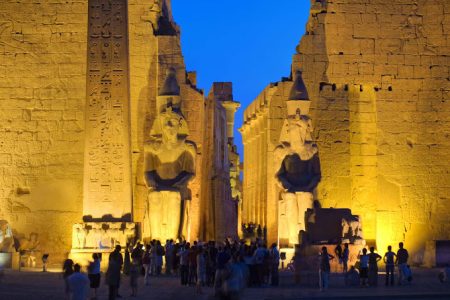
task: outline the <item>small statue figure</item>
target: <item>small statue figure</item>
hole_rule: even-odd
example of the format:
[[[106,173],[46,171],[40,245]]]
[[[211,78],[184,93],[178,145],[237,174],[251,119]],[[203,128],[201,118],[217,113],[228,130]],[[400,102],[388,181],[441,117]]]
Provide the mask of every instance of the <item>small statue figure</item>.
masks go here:
[[[354,243],[358,243],[359,239],[361,241],[363,240],[362,229],[361,223],[358,216],[352,216],[352,218],[351,219],[347,219],[343,218],[341,223],[342,227],[342,239],[344,240],[348,239],[350,242]]]
[[[126,224],[125,233],[126,243],[129,243],[134,244],[136,237],[136,231],[135,224],[133,223],[128,223]]]
[[[77,249],[81,249],[86,247],[86,233],[83,224],[75,224],[73,225],[72,242],[72,248]]]
[[[14,241],[13,234],[11,228],[9,224],[6,220],[0,220],[0,253],[3,252],[11,252],[13,251]]]
[[[93,249],[99,249],[101,246],[102,233],[101,224],[97,223],[93,223],[92,226],[92,242],[91,244]]]

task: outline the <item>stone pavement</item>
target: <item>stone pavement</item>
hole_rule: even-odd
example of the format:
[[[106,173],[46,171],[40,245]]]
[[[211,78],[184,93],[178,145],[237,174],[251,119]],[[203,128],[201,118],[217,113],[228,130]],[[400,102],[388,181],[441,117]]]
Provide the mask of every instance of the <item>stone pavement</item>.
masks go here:
[[[438,282],[437,276],[438,270],[414,270],[415,276],[412,285],[406,286],[385,287],[383,284],[376,288],[344,288],[343,283],[343,277],[337,274],[332,274],[330,289],[321,293],[317,288],[292,285],[292,274],[286,273],[282,274],[281,279],[282,286],[278,288],[267,287],[263,288],[250,288],[245,290],[241,299],[248,300],[269,300],[322,299],[450,299],[450,284],[442,284]],[[52,272],[44,273],[29,270],[20,272],[6,270],[0,285],[0,300],[19,300],[64,299],[64,286],[61,274]],[[131,299],[169,300],[173,299],[206,300],[212,299],[212,289],[208,288],[204,290],[204,295],[200,296],[195,294],[195,287],[181,287],[177,277],[166,277],[152,278],[150,286],[140,286],[138,298],[129,297],[130,291],[128,284],[128,277],[123,277],[121,291],[124,300]],[[107,288],[102,281],[102,285],[99,291],[99,300],[107,299]]]

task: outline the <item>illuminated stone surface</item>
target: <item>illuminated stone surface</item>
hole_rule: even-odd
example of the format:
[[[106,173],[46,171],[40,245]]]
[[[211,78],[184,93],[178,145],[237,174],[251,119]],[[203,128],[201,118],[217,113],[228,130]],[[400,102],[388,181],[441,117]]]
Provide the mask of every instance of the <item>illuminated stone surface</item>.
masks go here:
[[[83,216],[88,216],[95,219],[100,219],[106,215],[118,219],[125,218],[131,222],[132,207],[130,147],[130,120],[128,42],[128,25],[127,0],[93,0],[89,2],[88,15],[88,45],[87,62],[88,66],[85,114],[85,149],[84,174]]]
[[[292,71],[301,69],[311,102],[311,115],[315,123],[314,139],[319,146],[321,158],[322,180],[317,190],[317,197],[324,207],[350,208],[354,214],[361,216],[366,241],[376,240],[378,249],[385,249],[388,244],[403,241],[412,254],[412,261],[421,262],[427,240],[450,239],[448,219],[450,215],[449,143],[448,139],[450,104],[449,62],[450,6],[449,1],[367,1],[323,0],[313,1],[306,33],[302,38],[293,59]],[[278,192],[273,178],[273,154],[286,113],[286,105],[292,81],[283,80],[267,87],[245,111],[245,123],[241,130],[244,138],[244,221],[267,225],[269,238],[276,241],[278,234],[276,204]]]
[[[180,238],[188,238],[190,224],[189,203],[191,199],[191,193],[187,187],[189,182],[195,175],[195,167],[196,145],[187,140],[190,131],[181,110],[180,88],[177,81],[175,70],[168,70],[168,74],[157,98],[157,116],[154,122],[150,133],[151,141],[147,143],[145,150],[145,176],[147,185],[149,189],[148,198],[143,224],[143,238],[152,239],[163,241]]]
[[[308,209],[313,208],[313,194],[321,178],[320,161],[317,146],[312,139],[313,130],[312,121],[309,115],[309,109],[311,102],[308,97],[300,72],[297,72],[287,103],[287,117],[282,127],[279,141],[280,143],[275,150],[275,175],[279,184],[280,192],[278,207],[278,218],[279,222],[278,237],[280,241],[280,245],[292,246],[299,243],[299,232],[305,229],[305,214]]]
[[[86,86],[87,70],[93,70],[87,65],[88,35],[88,0],[78,0],[39,2],[21,0],[1,2],[0,18],[5,21],[0,26],[0,85],[1,127],[0,158],[2,171],[0,193],[0,220],[5,220],[11,224],[15,238],[39,245],[37,254],[48,252],[53,259],[64,259],[72,247],[72,225],[82,222],[84,215],[96,217],[119,218],[131,211],[132,222],[143,222],[148,193],[144,177],[145,146],[150,137],[149,133],[157,115],[157,96],[169,68],[175,68],[180,90],[182,110],[190,131],[189,137],[198,147],[195,159],[195,177],[187,186],[191,190],[189,239],[204,238],[212,220],[207,220],[201,209],[212,201],[221,201],[210,194],[202,195],[203,186],[211,184],[206,174],[211,171],[203,160],[206,156],[212,160],[219,160],[223,157],[218,151],[216,155],[211,147],[205,147],[205,128],[209,126],[227,143],[225,109],[221,109],[223,116],[214,123],[205,112],[205,96],[196,86],[195,73],[186,71],[181,50],[178,26],[173,22],[169,1],[136,0],[128,2],[128,55],[129,89],[130,109],[122,111],[123,123],[114,123],[126,131],[126,116],[130,115],[129,125],[131,175],[127,180],[125,172],[121,186],[131,184],[131,202],[125,187],[124,196],[109,203],[97,198],[94,205],[83,205],[83,185],[85,157],[85,141],[89,130],[85,125],[90,120],[85,114],[88,103]],[[217,182],[223,191],[229,190],[229,165],[224,163],[224,170],[216,170],[226,175],[227,181]],[[222,195],[224,207],[231,207],[236,203],[226,193]],[[120,52],[121,71],[126,72],[124,52]],[[224,229],[223,235],[236,235],[235,227]],[[118,135],[113,138],[118,139],[125,149],[126,141]],[[125,94],[120,96],[120,100],[127,101]],[[89,171],[87,175],[96,177]],[[215,237],[213,232],[207,237]]]

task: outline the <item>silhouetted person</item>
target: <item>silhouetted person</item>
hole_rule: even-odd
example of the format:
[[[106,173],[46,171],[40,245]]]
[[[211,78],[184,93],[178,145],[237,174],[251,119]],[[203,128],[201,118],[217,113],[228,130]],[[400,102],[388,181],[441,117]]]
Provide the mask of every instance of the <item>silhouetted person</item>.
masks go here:
[[[404,278],[405,277],[406,277],[405,273],[407,268],[408,268],[407,263],[409,256],[408,252],[404,247],[403,243],[401,241],[399,244],[399,249],[397,252],[396,263],[398,266],[399,273],[399,277],[398,284],[401,285]]]
[[[132,292],[131,296],[134,297],[138,296],[137,295],[138,285],[138,280],[140,273],[141,265],[138,258],[133,258],[131,263],[129,272],[130,280],[130,285]]]
[[[144,269],[144,281],[145,285],[149,285],[150,272],[151,272],[150,266],[151,262],[150,251],[150,245],[147,245],[146,248],[142,261]]]
[[[120,281],[121,271],[123,263],[123,257],[121,253],[121,246],[117,244],[114,251],[110,254],[108,268],[106,274],[106,283],[109,287],[109,300],[113,300],[120,296],[118,292],[120,285]]]
[[[205,250],[203,247],[199,247],[199,249],[197,252],[196,262],[197,270],[197,292],[198,294],[202,294],[202,288],[203,286],[206,282],[206,254]]]
[[[177,255],[180,259],[180,269],[181,285],[186,285],[188,284],[189,274],[189,262],[188,258],[189,254],[189,243],[187,243],[184,247],[182,246],[180,250],[177,254]]]
[[[386,278],[385,285],[388,286],[390,281],[390,285],[394,285],[394,277],[395,263],[395,259],[396,255],[392,250],[392,246],[388,245],[388,252],[385,253],[384,258],[383,257],[386,267]]]
[[[374,247],[370,247],[369,262],[369,270],[368,268],[369,274],[369,285],[372,286],[377,286],[378,280],[378,263],[382,258],[379,254],[375,253],[375,249]]]
[[[328,252],[326,247],[322,247],[322,249],[320,257],[319,278],[320,278],[320,290],[324,290],[328,289],[329,284],[330,264],[330,260],[335,258],[331,255]]]
[[[358,272],[354,266],[351,266],[350,270],[349,271],[345,273],[345,285],[350,287],[359,286],[360,284],[360,277]]]
[[[73,268],[74,263],[73,260],[69,259],[66,259],[63,264],[63,277],[65,285],[65,293],[67,298],[69,299],[70,295],[70,290],[67,278],[74,273]]]
[[[86,275],[81,273],[81,267],[79,264],[75,264],[74,267],[74,273],[68,277],[68,282],[70,291],[72,295],[71,299],[74,300],[86,300],[87,298],[89,284],[89,280],[87,276]]]
[[[99,288],[100,282],[101,274],[100,270],[101,262],[99,255],[95,252],[92,256],[93,260],[89,265],[88,270],[88,276],[90,283],[90,288],[94,290],[94,295],[93,299],[97,299],[97,289]]]
[[[348,267],[349,253],[349,244],[345,242],[344,247],[342,254],[342,258],[343,270],[344,273],[348,271]]]
[[[216,296],[221,296],[223,292],[222,288],[227,276],[227,270],[226,268],[228,263],[231,258],[231,256],[221,247],[219,247],[219,250],[216,259],[216,270],[214,286]]]
[[[363,249],[362,250],[362,254],[359,255],[360,265],[360,274],[361,286],[367,286],[368,273],[368,269],[369,257],[367,254],[367,249],[365,248]]]
[[[279,270],[280,254],[277,248],[277,244],[273,243],[271,246],[270,251],[270,260],[271,264],[270,268],[271,272],[271,285],[274,286],[278,286],[279,284]]]
[[[343,263],[342,259],[343,255],[343,251],[340,241],[335,248],[334,250],[335,254],[338,259],[339,264],[342,264]]]

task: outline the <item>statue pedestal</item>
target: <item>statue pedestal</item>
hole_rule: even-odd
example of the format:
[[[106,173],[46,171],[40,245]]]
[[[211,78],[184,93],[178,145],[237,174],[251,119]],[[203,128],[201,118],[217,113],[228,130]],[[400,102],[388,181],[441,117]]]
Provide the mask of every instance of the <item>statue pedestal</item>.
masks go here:
[[[104,254],[102,261],[102,269],[107,266],[109,253],[113,251],[116,245],[120,245],[123,249],[127,243],[135,244],[136,239],[136,224],[131,222],[86,222],[84,223],[78,223],[73,225],[72,240],[72,249],[68,257],[76,262],[86,267],[92,259],[92,254],[97,253]]]
[[[88,270],[86,269],[90,262],[93,261],[92,255],[95,253],[99,254],[101,257],[101,270],[105,271],[107,269],[109,260],[109,254],[114,250],[112,249],[72,249],[70,253],[69,254],[69,258],[73,260],[74,262],[79,264],[83,267],[84,271]]]
[[[333,255],[335,258],[332,260],[330,260],[330,268],[331,272],[342,272],[343,268],[343,265],[339,263],[339,259],[335,253],[336,244],[322,244],[318,245],[311,245],[301,246],[297,248],[295,255],[300,257],[298,262],[300,270],[305,271],[315,271],[319,270],[319,255],[321,252],[322,247],[326,247],[329,254]],[[361,245],[349,244],[349,259],[347,265],[350,270],[350,267],[355,265],[358,260],[358,255],[365,246]]]

